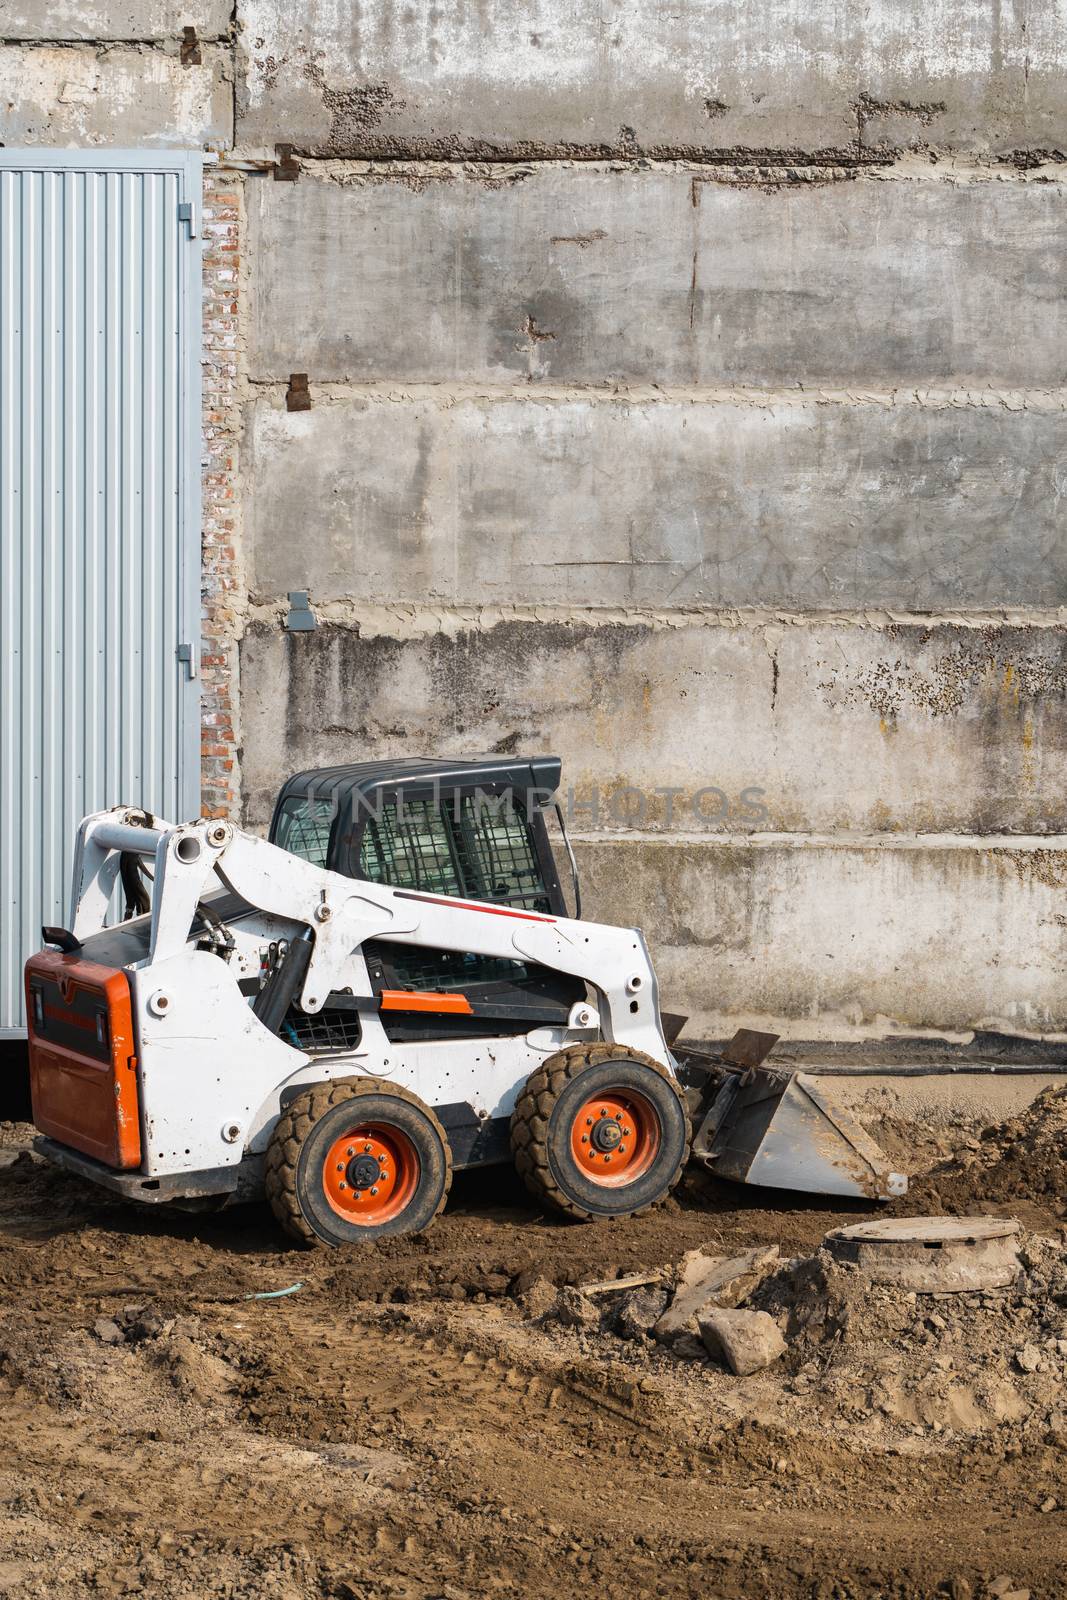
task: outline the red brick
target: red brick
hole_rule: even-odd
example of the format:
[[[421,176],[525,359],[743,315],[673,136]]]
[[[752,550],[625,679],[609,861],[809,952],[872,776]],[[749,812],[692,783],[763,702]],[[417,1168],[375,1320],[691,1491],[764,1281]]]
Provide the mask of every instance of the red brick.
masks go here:
[[[202,472],[202,623],[201,682],[203,726],[201,748],[202,810],[209,817],[235,816],[239,808],[239,782],[234,754],[237,738],[234,708],[238,701],[235,615],[231,598],[239,589],[240,530],[235,477],[241,426],[237,370],[237,349],[239,342],[239,264],[243,198],[240,183],[232,174],[209,174],[205,177],[203,283],[203,455],[206,459]]]

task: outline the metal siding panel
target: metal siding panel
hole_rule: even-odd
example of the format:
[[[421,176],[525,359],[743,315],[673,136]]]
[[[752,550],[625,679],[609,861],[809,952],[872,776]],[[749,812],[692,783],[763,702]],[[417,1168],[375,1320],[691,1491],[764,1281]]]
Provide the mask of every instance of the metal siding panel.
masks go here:
[[[41,208],[42,174],[35,174],[25,179],[21,199],[21,392],[18,402],[22,411],[21,492],[20,515],[15,534],[19,540],[22,559],[20,685],[23,734],[21,757],[21,830],[17,846],[20,864],[18,948],[20,955],[28,949],[31,907],[40,901],[40,831],[36,800],[43,757],[40,706],[41,677],[39,612],[41,601],[40,547],[40,474],[43,466],[39,411],[40,343],[39,280],[42,233]]]
[[[0,172],[0,590],[5,646],[0,649],[0,827],[9,847],[0,849],[0,945],[6,952],[18,948],[21,942],[19,880],[20,854],[14,843],[21,835],[19,779],[21,743],[20,628],[20,542],[15,535],[18,522],[19,473],[17,467],[21,452],[21,412],[17,402],[21,371],[19,182],[12,173]],[[18,987],[14,959],[0,960],[0,1017],[18,1016]]]
[[[84,813],[125,800],[174,817],[198,810],[199,684],[183,682],[175,650],[183,638],[197,644],[199,628],[189,605],[199,592],[199,245],[191,248],[177,219],[178,199],[200,201],[201,165],[196,155],[0,151],[0,744],[0,1034],[23,1028],[21,964],[38,943],[40,922],[65,920],[76,823]]]
[[[59,198],[62,180],[58,174],[46,173],[41,176],[40,317],[39,439],[41,462],[38,579],[40,600],[40,763],[34,777],[40,857],[42,919],[50,922],[62,909],[64,893],[59,870],[63,841],[56,827],[58,808],[54,803],[56,784],[62,785],[61,745],[62,691],[62,586],[61,509],[64,486],[62,442],[65,398],[62,366],[57,281],[62,245]]]
[[[196,677],[179,676],[177,683],[180,761],[178,813],[189,819],[199,815],[201,716],[199,667],[201,643],[202,571],[201,538],[202,354],[203,286],[201,264],[203,250],[202,217],[203,168],[201,155],[187,152],[182,170],[180,199],[192,201],[197,222],[195,245],[179,252],[175,261],[176,319],[184,331],[183,350],[175,356],[179,392],[174,440],[175,566],[177,581],[178,641],[190,644]]]

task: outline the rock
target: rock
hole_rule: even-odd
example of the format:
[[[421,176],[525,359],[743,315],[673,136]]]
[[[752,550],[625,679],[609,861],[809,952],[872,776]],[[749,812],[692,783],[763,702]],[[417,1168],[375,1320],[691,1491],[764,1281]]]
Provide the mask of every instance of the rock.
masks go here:
[[[657,1321],[653,1331],[658,1341],[670,1344],[682,1334],[698,1334],[698,1315],[703,1309],[736,1307],[779,1262],[778,1246],[769,1246],[750,1251],[741,1256],[730,1258],[708,1256],[699,1251],[688,1252],[683,1261],[678,1285],[670,1307]]]
[[[615,1329],[622,1338],[639,1339],[648,1333],[664,1312],[667,1304],[667,1291],[648,1288],[641,1288],[633,1291],[624,1298],[615,1314]]]
[[[736,1375],[745,1376],[770,1364],[785,1352],[785,1342],[775,1320],[765,1312],[725,1308],[714,1308],[702,1313],[698,1320],[700,1335],[710,1356],[724,1362]]]
[[[128,1342],[136,1343],[155,1338],[169,1331],[173,1324],[173,1320],[164,1319],[156,1307],[151,1306],[144,1308],[126,1308],[123,1313],[124,1332]]]
[[[1039,1506],[1039,1512],[1046,1514],[1056,1511],[1058,1508],[1058,1500],[1053,1496],[1048,1496]]]
[[[555,1306],[557,1299],[556,1286],[543,1276],[534,1276],[526,1284],[518,1296],[519,1303],[524,1314],[530,1318],[538,1318],[543,1316]]]
[[[554,1307],[548,1314],[564,1326],[590,1329],[599,1327],[600,1315],[597,1306],[577,1289],[569,1286],[561,1289],[556,1298]]]
[[[1031,1374],[1037,1371],[1040,1365],[1041,1357],[1040,1351],[1037,1346],[1032,1343],[1028,1343],[1015,1351],[1014,1358],[1017,1366],[1024,1373]]]
[[[124,1335],[122,1330],[114,1320],[106,1317],[98,1317],[94,1323],[93,1332],[105,1344],[116,1345],[124,1342]]]
[[[1014,1579],[1007,1575],[1000,1575],[989,1582],[986,1588],[986,1593],[993,1600],[1030,1600],[1030,1590],[1026,1588],[1016,1588]]]

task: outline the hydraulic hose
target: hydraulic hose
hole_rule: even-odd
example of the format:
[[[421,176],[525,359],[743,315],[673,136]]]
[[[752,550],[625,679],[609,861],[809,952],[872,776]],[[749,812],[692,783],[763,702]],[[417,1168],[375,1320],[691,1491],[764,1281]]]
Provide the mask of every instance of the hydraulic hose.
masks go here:
[[[313,934],[310,928],[306,928],[291,941],[284,959],[277,960],[252,1006],[253,1014],[271,1033],[278,1033],[291,1003],[301,987],[309,965],[313,946]]]

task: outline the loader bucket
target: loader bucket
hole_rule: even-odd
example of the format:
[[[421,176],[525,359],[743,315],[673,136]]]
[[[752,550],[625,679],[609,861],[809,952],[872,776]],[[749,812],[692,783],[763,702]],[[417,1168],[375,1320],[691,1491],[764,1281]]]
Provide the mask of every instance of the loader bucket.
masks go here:
[[[724,1082],[694,1143],[694,1153],[718,1176],[764,1186],[824,1194],[889,1199],[906,1193],[907,1177],[895,1171],[886,1155],[849,1113],[805,1072],[789,1074],[758,1067],[741,1076],[732,1076]]]

